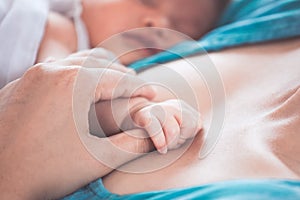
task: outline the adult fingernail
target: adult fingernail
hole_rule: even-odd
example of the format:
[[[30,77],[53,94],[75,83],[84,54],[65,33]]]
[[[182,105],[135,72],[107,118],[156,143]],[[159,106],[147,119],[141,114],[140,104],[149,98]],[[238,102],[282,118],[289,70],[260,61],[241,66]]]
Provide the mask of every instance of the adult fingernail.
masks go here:
[[[136,75],[137,74],[135,70],[133,69],[128,69],[128,73],[133,74],[131,75]]]

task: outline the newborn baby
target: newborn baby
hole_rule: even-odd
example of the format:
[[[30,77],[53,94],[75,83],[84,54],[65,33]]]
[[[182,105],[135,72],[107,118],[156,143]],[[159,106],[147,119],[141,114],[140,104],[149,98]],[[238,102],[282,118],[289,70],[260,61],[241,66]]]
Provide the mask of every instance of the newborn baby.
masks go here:
[[[227,3],[228,1],[214,0],[103,0],[84,0],[76,2],[82,6],[82,11],[78,20],[78,5],[73,14],[73,21],[65,16],[55,12],[50,12],[45,32],[38,54],[37,61],[42,61],[49,57],[62,58],[76,51],[83,42],[78,40],[85,32],[89,42],[86,46],[93,48],[100,46],[105,48],[118,55],[122,52],[129,52],[123,55],[119,58],[122,64],[126,65],[140,59],[150,56],[179,42],[187,38],[198,39],[213,28],[219,16]],[[98,117],[102,128],[107,135],[123,130],[120,124],[125,125],[125,129],[132,128],[141,128],[145,129],[151,138],[157,150],[161,153],[166,153],[168,149],[173,149],[179,147],[188,139],[194,137],[197,132],[201,129],[201,123],[199,115],[193,108],[181,101],[173,100],[157,103],[152,103],[145,100],[132,99],[129,104],[122,105],[115,116],[112,116],[112,110],[106,109],[110,106],[103,103],[98,104],[96,108],[102,117]],[[143,30],[136,32],[128,32],[118,37],[105,42],[105,40],[116,34],[136,28],[143,28],[147,27],[166,28],[160,29]],[[187,36],[173,36],[167,33],[166,29],[176,31]],[[137,50],[130,52],[130,50],[145,47],[153,46],[161,49],[156,49],[150,48]],[[130,109],[129,115],[130,121],[125,114]],[[119,106],[114,105],[114,109]]]
[[[95,104],[95,107],[91,107],[89,119],[90,128],[90,132],[94,135],[101,137],[108,137],[121,132],[134,129],[144,129],[146,134],[137,136],[138,135],[133,135],[133,137],[144,138],[149,138],[151,139],[156,150],[164,155],[169,150],[176,149],[183,145],[187,140],[194,138],[196,134],[200,132],[202,128],[202,118],[198,111],[183,101],[173,97],[166,101],[158,102],[157,98],[153,99],[147,99],[140,97],[134,97],[136,98],[122,99],[118,99],[111,101],[102,101]],[[73,65],[79,65],[75,62],[83,62],[79,60],[86,60],[86,67],[101,67],[102,63],[101,60],[105,60],[106,52],[101,49],[94,49],[94,50],[79,52],[71,55],[66,59],[73,60]],[[128,67],[115,63],[109,67],[112,69],[124,72],[128,72]],[[116,80],[114,88],[116,93],[118,92],[118,84],[127,85],[129,91],[137,90],[121,80]],[[110,73],[110,71],[106,70],[99,79],[99,84],[103,85],[101,77],[106,75],[105,73]],[[163,92],[170,93],[162,89],[162,90],[156,93],[157,96]],[[88,58],[85,57],[89,54]]]
[[[166,28],[183,34],[193,39],[198,39],[213,28],[226,5],[228,0],[101,0],[80,0],[71,2],[75,2],[71,19],[57,12],[50,12],[45,32],[38,54],[37,61],[42,61],[49,57],[61,58],[77,51],[82,44],[77,40],[86,34],[88,43],[85,47],[94,48],[107,39],[114,35],[131,29],[149,27]],[[188,37],[181,36],[179,37],[172,37],[166,31],[157,29],[150,32],[143,32],[135,34],[125,34],[119,39],[107,45],[103,46],[117,54],[126,48],[131,49],[134,42],[138,42],[145,46],[152,46],[158,44],[161,49],[167,48]],[[139,59],[152,55],[160,51],[160,50],[148,48],[150,49],[138,50],[120,57],[122,64],[128,64]],[[63,4],[59,0],[58,5]],[[82,5],[82,10],[80,13],[80,7]]]

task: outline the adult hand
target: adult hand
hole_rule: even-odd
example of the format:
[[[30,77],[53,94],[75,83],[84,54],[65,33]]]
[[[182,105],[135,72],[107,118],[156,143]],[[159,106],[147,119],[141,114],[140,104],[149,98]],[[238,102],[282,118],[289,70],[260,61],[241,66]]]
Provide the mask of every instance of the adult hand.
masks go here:
[[[128,135],[124,133],[107,138],[97,138],[89,134],[88,119],[88,112],[91,104],[104,99],[141,96],[150,99],[154,97],[155,93],[152,88],[134,76],[110,69],[98,68],[84,68],[79,65],[83,62],[83,58],[71,57],[65,60],[37,65],[29,69],[22,78],[9,84],[0,91],[0,199],[55,199],[70,193],[92,181],[109,173],[111,170],[153,148],[150,140],[133,138],[129,135],[142,134],[141,130],[134,130]]]
[[[78,65],[89,68],[96,68],[101,67],[101,68],[105,67],[107,68],[116,70],[121,72],[128,73],[135,75],[136,74],[134,70],[123,65],[119,63],[119,60],[115,57],[113,53],[103,48],[93,48],[95,49],[87,50],[79,51],[79,52],[69,55],[64,61],[68,64],[73,64]],[[45,62],[52,62],[57,60],[53,57],[48,57]]]

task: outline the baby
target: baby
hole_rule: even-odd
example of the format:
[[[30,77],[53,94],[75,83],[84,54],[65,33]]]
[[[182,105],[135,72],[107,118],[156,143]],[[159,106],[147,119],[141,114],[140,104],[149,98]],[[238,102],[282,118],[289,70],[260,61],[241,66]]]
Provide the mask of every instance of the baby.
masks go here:
[[[184,34],[193,39],[198,39],[213,28],[219,16],[227,3],[227,0],[81,0],[82,10],[79,19],[73,16],[73,20],[55,12],[49,14],[48,20],[44,36],[40,46],[37,58],[37,62],[42,61],[49,57],[61,58],[77,51],[82,44],[79,40],[78,30],[85,34],[88,39],[88,48],[94,48],[107,39],[115,34],[136,28],[153,27],[170,29]],[[169,149],[175,149],[182,145],[186,140],[195,136],[202,129],[201,124],[200,115],[192,107],[181,101],[177,100],[171,100],[159,103],[149,102],[147,99],[136,98],[128,100],[120,100],[112,106],[111,102],[103,102],[96,105],[96,109],[101,127],[107,135],[113,134],[125,129],[140,128],[144,128],[152,139],[154,145],[159,152],[164,154]],[[150,38],[152,42],[157,44],[168,43],[163,46],[167,48],[181,40],[177,38],[170,39],[169,35],[161,29],[154,29],[150,35],[144,32],[121,35],[137,42],[153,45],[143,41]],[[125,65],[137,60],[154,54],[158,52],[157,50],[149,49],[136,51],[124,55],[119,58],[121,63]],[[101,46],[117,54],[120,49],[132,48],[129,42],[123,39]],[[78,29],[78,19],[81,26]],[[75,21],[77,19],[77,28]]]
[[[59,58],[64,57],[82,48],[94,48],[107,39],[116,34],[133,29],[138,28],[153,27],[170,29],[183,34],[193,39],[198,39],[213,28],[222,12],[229,0],[100,0],[72,0],[73,6],[71,14],[66,11],[60,13],[68,13],[69,18],[62,15],[57,12],[50,12],[44,36],[38,53],[37,60],[39,62],[44,60],[48,57],[54,57]],[[120,49],[133,48],[128,46],[128,40],[135,40],[146,45],[160,44],[162,48],[168,48],[184,38],[171,38],[170,34],[161,30],[155,30],[148,34],[146,33],[126,35],[121,35],[126,39],[117,41],[103,46],[116,54],[120,53]],[[132,62],[159,52],[161,50],[153,49],[133,51],[132,52],[120,57],[121,63],[126,65]],[[145,40],[149,41],[149,37],[152,44],[145,42]],[[57,1],[60,6],[63,2]]]
[[[133,137],[144,138],[151,138],[155,148],[161,153],[164,154],[169,150],[175,149],[181,146],[188,140],[195,137],[198,132],[202,129],[202,120],[200,115],[194,108],[175,97],[166,101],[160,102],[160,95],[169,93],[168,89],[163,88],[159,88],[154,99],[148,99],[140,97],[125,99],[118,99],[111,101],[101,101],[91,108],[89,119],[90,128],[90,132],[94,135],[101,137],[107,137],[125,131],[133,129],[141,128],[145,130],[147,134],[140,136],[133,135]],[[106,52],[101,49],[95,49],[91,51],[84,51],[73,54],[68,57],[70,61],[76,65],[84,60],[84,67],[106,67],[106,65],[102,66],[105,61]],[[123,72],[128,72],[125,66],[118,64],[111,64],[110,68]],[[128,84],[116,79],[114,88],[117,93],[119,84],[127,85]],[[129,84],[127,89],[133,91],[138,88],[131,88]],[[111,71],[108,70],[101,75],[104,76]],[[101,76],[99,82],[100,85],[106,83],[101,83]]]
[[[92,134],[99,136],[103,136],[98,134],[104,132],[104,136],[111,136],[120,132],[133,129],[140,128],[144,129],[147,133],[146,135],[132,135],[133,137],[142,138],[150,138],[158,152],[165,154],[169,150],[176,149],[184,144],[188,140],[194,138],[202,128],[202,123],[200,114],[194,109],[183,101],[172,99],[167,101],[156,103],[158,102],[150,102],[149,100],[142,98],[134,98],[130,99],[119,99],[112,102],[103,102],[96,104],[96,111],[99,124],[101,128],[100,130],[94,127],[90,127]]]

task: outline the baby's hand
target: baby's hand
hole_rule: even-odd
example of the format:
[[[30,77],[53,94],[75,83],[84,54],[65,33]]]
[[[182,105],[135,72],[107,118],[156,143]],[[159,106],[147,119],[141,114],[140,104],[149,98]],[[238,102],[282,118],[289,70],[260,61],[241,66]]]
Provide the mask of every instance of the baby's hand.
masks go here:
[[[144,128],[148,133],[156,148],[160,153],[165,154],[168,150],[175,149],[181,146],[187,139],[192,138],[201,130],[202,126],[202,121],[199,113],[194,109],[183,101],[179,100],[169,100],[164,102],[151,104],[140,109],[131,114],[133,121],[140,127]]]

